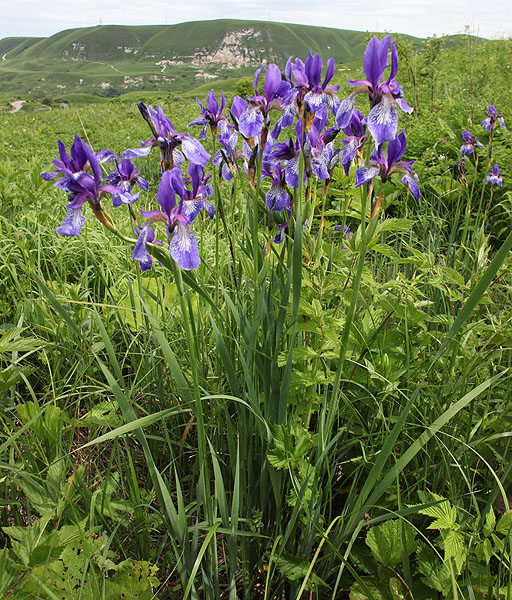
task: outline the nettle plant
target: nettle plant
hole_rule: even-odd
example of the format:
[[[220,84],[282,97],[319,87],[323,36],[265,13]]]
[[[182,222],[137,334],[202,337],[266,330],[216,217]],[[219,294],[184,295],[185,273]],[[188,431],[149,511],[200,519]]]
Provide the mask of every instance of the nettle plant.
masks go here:
[[[331,83],[335,70],[333,56],[324,71],[319,54],[288,61],[283,73],[276,64],[264,65],[254,73],[254,96],[234,98],[228,112],[224,96],[210,92],[191,128],[200,127],[199,139],[177,131],[160,106],[137,105],[152,134],[150,138],[118,155],[109,150],[95,151],[77,135],[68,153],[61,140],[54,171],[41,174],[69,197],[65,217],[56,232],[77,237],[85,223],[87,206],[107,230],[131,246],[131,257],[149,277],[163,267],[172,274],[177,299],[173,322],[185,347],[175,347],[144,302],[148,325],[161,352],[179,411],[192,413],[180,445],[180,460],[165,456],[156,437],[145,435],[106,331],[100,330],[114,374],[98,359],[123,416],[142,448],[183,597],[220,598],[221,579],[227,582],[230,598],[249,597],[255,587],[255,573],[264,573],[267,598],[286,593],[298,598],[306,589],[335,598],[341,585],[346,558],[366,523],[365,518],[436,431],[476,397],[465,394],[409,447],[395,465],[395,444],[420,393],[423,378],[406,399],[381,448],[362,471],[356,466],[344,503],[334,492],[339,475],[333,465],[352,462],[354,438],[340,415],[347,397],[342,387],[353,379],[359,355],[363,359],[369,347],[361,333],[365,329],[378,335],[392,312],[384,304],[382,325],[361,299],[367,253],[374,248],[389,256],[394,250],[378,242],[383,232],[409,232],[411,220],[386,218],[383,210],[397,193],[420,199],[419,181],[407,154],[406,131],[398,131],[398,110],[411,113],[397,79],[398,59],[394,40],[371,38],[364,55],[364,79],[348,81],[354,92],[342,100]],[[497,271],[512,242],[512,237],[468,298],[433,360],[413,380],[425,377],[446,350]],[[156,203],[148,210],[135,208],[145,195],[150,201],[155,193],[132,162],[155,151],[160,153],[160,179],[156,187]],[[390,389],[396,389],[403,365],[394,374],[386,355]],[[369,97],[368,115],[355,106],[361,95]],[[181,465],[181,453],[185,443],[189,456],[186,469]],[[358,302],[364,306],[357,329],[354,325]],[[168,417],[166,406],[150,423]],[[420,315],[408,300],[406,314]],[[210,131],[212,154],[203,146]],[[112,165],[109,176],[101,177],[106,164]],[[125,206],[130,218],[117,216]],[[498,376],[483,384],[485,390]]]

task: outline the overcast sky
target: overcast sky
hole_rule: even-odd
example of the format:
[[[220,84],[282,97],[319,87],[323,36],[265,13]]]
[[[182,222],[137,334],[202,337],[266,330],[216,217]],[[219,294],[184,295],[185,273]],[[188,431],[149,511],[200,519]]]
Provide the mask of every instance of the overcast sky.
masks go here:
[[[167,0],[155,0],[147,2],[138,0],[49,0],[45,4],[39,0],[0,0],[0,38],[14,36],[49,36],[64,29],[104,24],[142,25],[147,24],[170,24],[196,20],[223,18],[233,18],[296,23],[334,27],[343,29],[398,32],[423,37],[434,35],[462,33],[467,25],[472,32],[483,37],[512,37],[512,0],[384,0],[349,1],[288,0],[274,1],[240,0],[236,3],[223,0],[187,0],[177,3]]]

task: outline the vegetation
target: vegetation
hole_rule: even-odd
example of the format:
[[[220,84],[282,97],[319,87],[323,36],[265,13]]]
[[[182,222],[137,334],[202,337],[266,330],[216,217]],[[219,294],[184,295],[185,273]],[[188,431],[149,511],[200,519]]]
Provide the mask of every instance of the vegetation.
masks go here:
[[[121,238],[98,225],[90,208],[80,236],[66,238],[55,233],[65,214],[65,193],[42,180],[40,173],[51,171],[58,138],[69,148],[76,132],[96,150],[133,148],[151,135],[134,102],[158,103],[180,133],[198,116],[198,105],[189,96],[159,91],[83,104],[74,98],[66,111],[53,101],[37,114],[30,105],[15,114],[0,113],[0,482],[0,597],[12,600],[52,599],[313,598],[362,600],[435,599],[509,599],[512,595],[511,554],[512,324],[511,301],[512,137],[498,122],[492,134],[480,126],[492,103],[510,126],[510,41],[473,43],[470,37],[454,47],[431,39],[423,55],[406,40],[398,40],[400,81],[414,114],[401,114],[398,131],[407,130],[407,160],[415,160],[422,196],[417,202],[399,176],[357,187],[354,164],[346,177],[339,164],[328,187],[314,177],[292,190],[294,219],[282,244],[272,242],[287,216],[266,209],[267,181],[251,187],[239,156],[237,176],[226,182],[211,164],[215,220],[200,212],[193,225],[202,262],[195,271],[180,271],[163,246],[150,245],[154,268],[142,273],[133,254],[133,214],[155,208],[161,169],[155,156],[137,159],[136,167],[151,186],[134,205],[109,208]],[[361,63],[352,63],[338,74],[341,100],[350,93],[346,77],[361,78]],[[461,163],[462,128],[484,143]],[[484,182],[496,162],[503,177],[503,186]],[[203,143],[212,156],[220,145],[212,136]]]

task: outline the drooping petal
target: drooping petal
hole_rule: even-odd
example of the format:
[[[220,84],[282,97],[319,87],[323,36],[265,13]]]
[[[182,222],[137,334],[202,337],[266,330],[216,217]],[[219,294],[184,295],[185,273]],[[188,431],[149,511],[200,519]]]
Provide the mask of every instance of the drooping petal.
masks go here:
[[[199,255],[197,242],[190,225],[179,222],[177,222],[170,244],[170,254],[181,269],[188,270],[196,269],[199,265],[201,261]]]
[[[355,106],[355,94],[351,94],[346,98],[342,101],[337,111],[335,116],[336,126],[340,129],[347,127],[351,121]]]
[[[399,98],[395,99],[396,104],[400,107],[402,111],[408,113],[406,114],[410,114],[412,113],[414,109],[406,102],[404,98]]]
[[[152,149],[152,146],[148,146],[146,147],[142,147],[138,148],[128,149],[123,152],[123,157],[131,159],[134,158],[145,157],[149,155]]]
[[[305,96],[304,99],[310,108],[312,112],[316,112],[318,110],[326,104],[325,100],[326,94],[322,92],[309,91]]]
[[[397,133],[398,117],[394,100],[389,94],[384,94],[381,101],[373,107],[368,116],[367,121],[367,126],[374,140],[376,145],[380,145],[387,141],[395,139]]]
[[[284,188],[278,185],[274,185],[269,190],[266,195],[266,206],[269,211],[280,212],[286,205],[290,203],[290,197]]]
[[[402,182],[407,184],[411,193],[416,200],[419,200],[421,194],[417,182],[418,179],[416,174],[412,175],[414,173],[409,170],[407,170],[402,178]]]
[[[356,170],[356,188],[364,184],[369,182],[378,175],[380,171],[379,167],[373,166],[365,166],[361,167]]]
[[[61,224],[56,230],[56,233],[67,236],[74,236],[78,235],[87,219],[83,214],[81,205],[74,209],[70,204],[66,208],[66,215]]]
[[[210,158],[210,154],[205,150],[201,143],[197,140],[186,135],[182,140],[182,144],[181,146],[183,153],[192,163],[204,166],[208,162]]]
[[[241,114],[239,120],[239,131],[244,137],[249,138],[259,135],[263,127],[264,119],[258,107],[250,107]]]

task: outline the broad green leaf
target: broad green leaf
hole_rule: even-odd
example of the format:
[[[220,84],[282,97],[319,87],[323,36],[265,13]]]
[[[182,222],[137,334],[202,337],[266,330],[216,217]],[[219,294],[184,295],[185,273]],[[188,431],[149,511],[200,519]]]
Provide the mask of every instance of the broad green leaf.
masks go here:
[[[457,512],[454,506],[453,508],[449,502],[449,501],[432,492],[430,494],[430,500],[438,501],[440,503],[421,510],[420,508],[419,513],[433,518],[434,520],[428,527],[428,529],[437,529],[441,530],[446,529],[451,529],[455,527],[457,519]],[[424,501],[427,501],[428,495]]]
[[[399,519],[393,519],[372,527],[369,530],[366,537],[366,543],[369,547],[375,560],[379,563],[388,567],[392,568],[396,566],[401,562],[403,552],[401,538],[401,523]],[[416,547],[416,543],[415,539],[416,531],[412,526],[405,522],[403,524],[405,539],[405,552],[407,556],[413,553]]]
[[[485,523],[482,532],[485,537],[489,536],[494,530],[496,523],[496,519],[494,511],[491,505],[488,511],[485,518]]]

